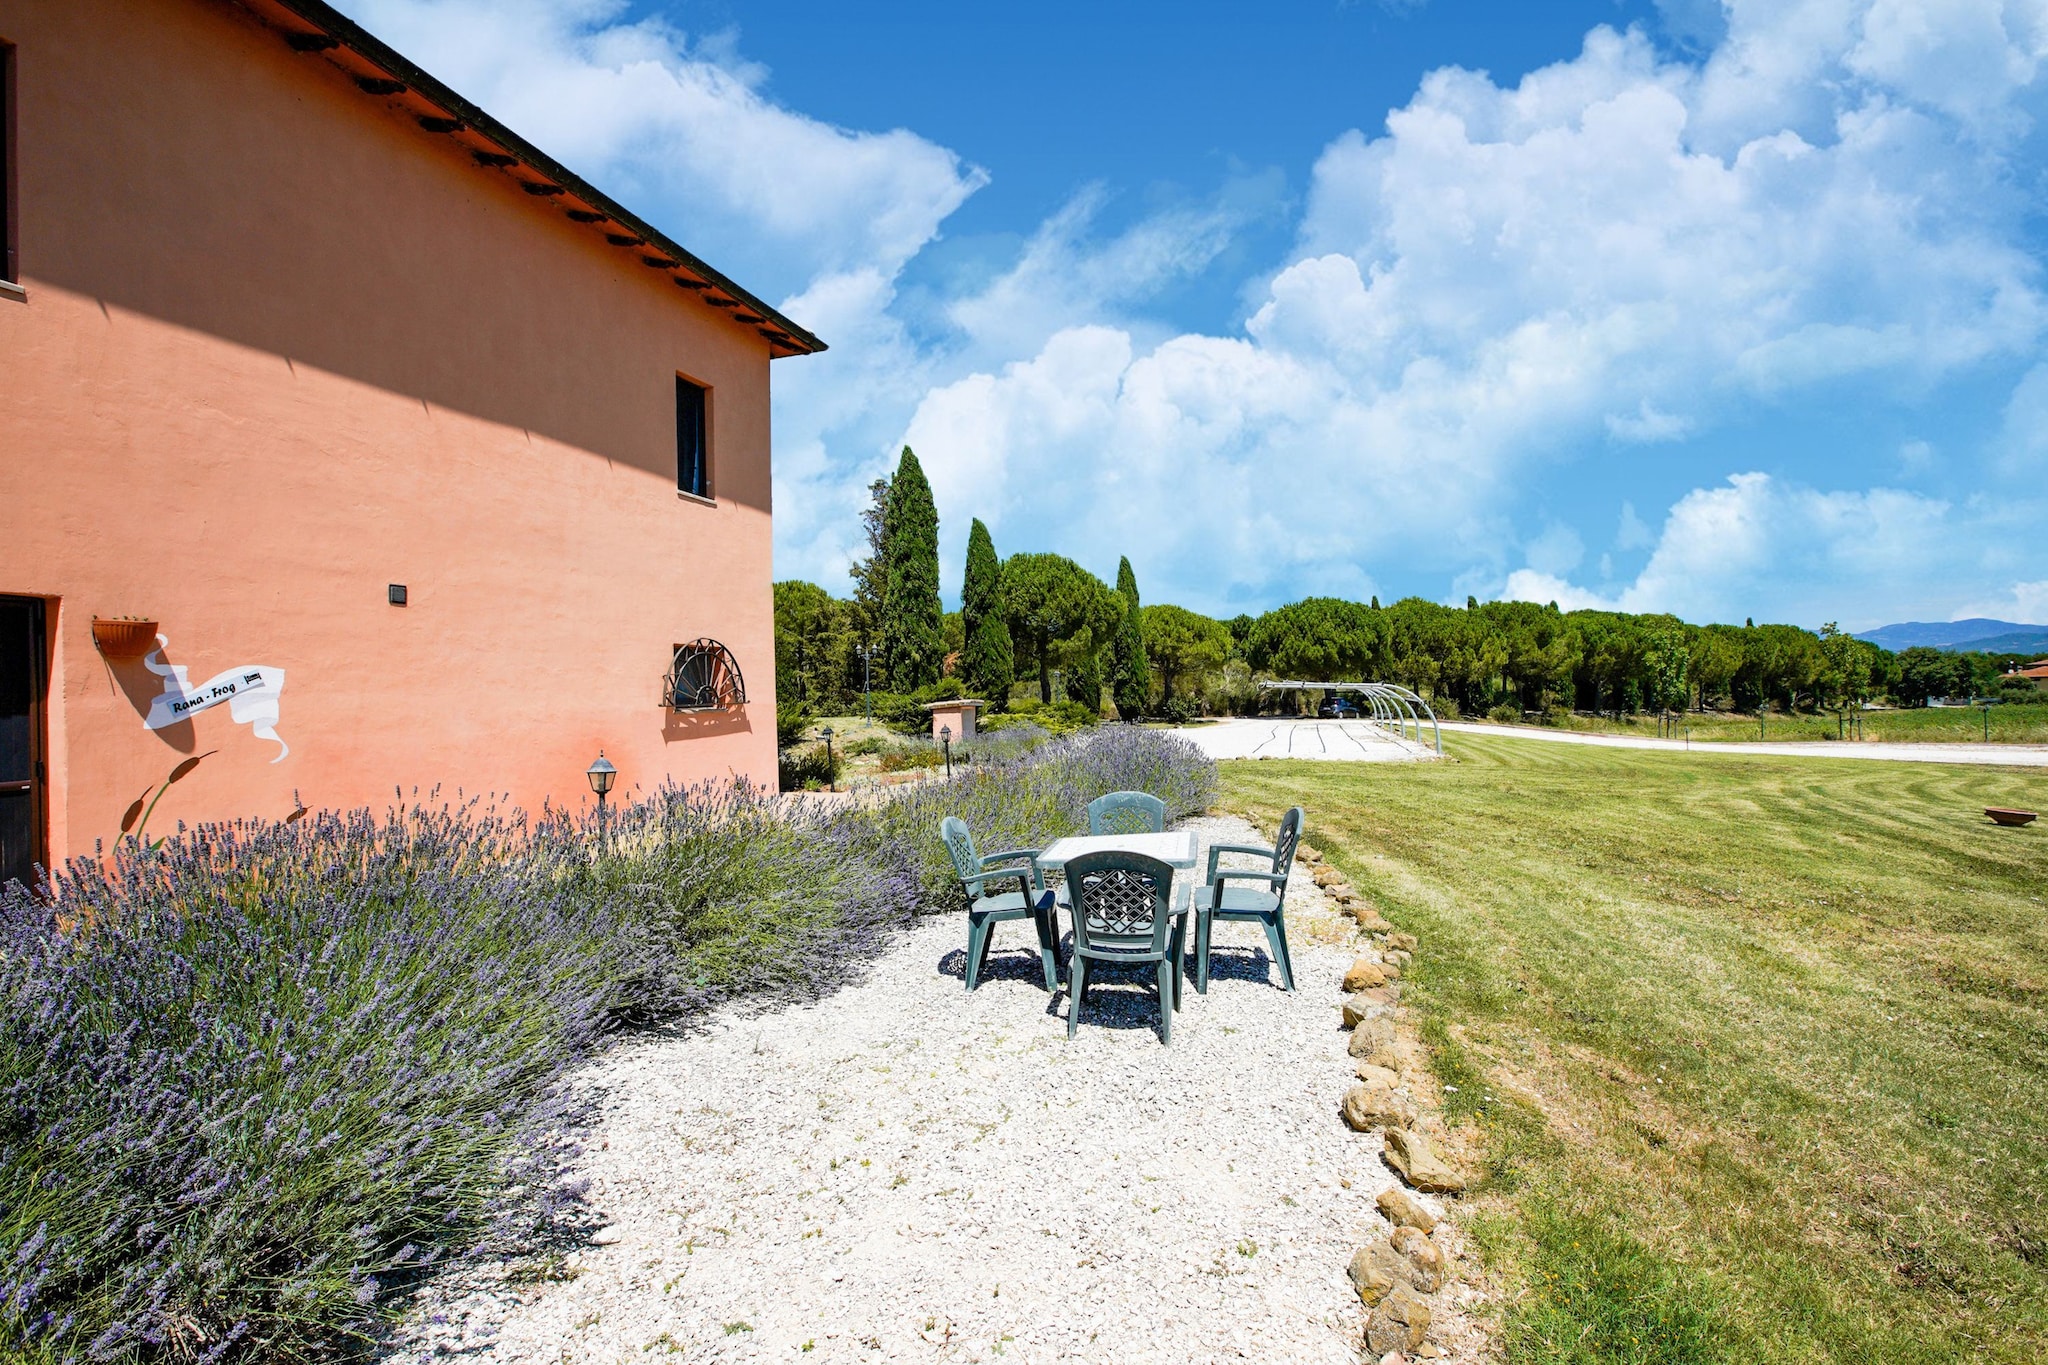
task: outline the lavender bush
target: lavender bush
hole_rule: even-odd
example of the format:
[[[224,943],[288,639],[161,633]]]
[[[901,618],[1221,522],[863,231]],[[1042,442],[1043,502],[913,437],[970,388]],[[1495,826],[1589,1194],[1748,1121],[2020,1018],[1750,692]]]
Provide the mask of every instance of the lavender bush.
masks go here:
[[[751,991],[766,1003],[828,991],[881,948],[890,925],[959,903],[936,831],[945,814],[961,814],[988,848],[1037,844],[1082,827],[1088,799],[1124,787],[1154,791],[1179,815],[1208,804],[1215,770],[1190,744],[1158,733],[1113,727],[960,769],[959,775],[868,806],[797,802],[736,784],[667,790],[616,813],[605,831],[554,812],[533,824],[471,805],[184,830],[158,850],[131,848],[66,869],[40,897],[12,885],[0,897],[0,1356],[31,1361],[304,1359],[371,1332],[395,1285],[494,1236],[514,1238],[569,1206],[578,1192],[566,1174],[578,1107],[566,1077],[618,1022],[676,1017]]]

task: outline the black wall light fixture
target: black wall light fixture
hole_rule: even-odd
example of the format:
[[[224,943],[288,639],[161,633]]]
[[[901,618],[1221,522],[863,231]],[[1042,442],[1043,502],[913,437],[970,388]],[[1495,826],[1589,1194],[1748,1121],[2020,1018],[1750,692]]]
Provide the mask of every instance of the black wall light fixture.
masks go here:
[[[387,591],[387,599],[390,604],[396,606],[407,606],[408,597],[407,586],[403,584],[388,584]]]

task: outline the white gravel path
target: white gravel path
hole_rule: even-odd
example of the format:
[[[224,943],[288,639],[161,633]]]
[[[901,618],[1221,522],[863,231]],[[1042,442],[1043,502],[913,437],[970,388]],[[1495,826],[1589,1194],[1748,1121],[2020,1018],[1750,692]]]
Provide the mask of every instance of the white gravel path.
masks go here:
[[[1002,926],[987,981],[971,996],[963,990],[964,915],[942,915],[904,933],[861,983],[818,1003],[764,1016],[729,1009],[701,1034],[623,1044],[598,1061],[588,1077],[607,1099],[584,1169],[608,1226],[554,1279],[498,1264],[453,1271],[425,1290],[385,1358],[392,1363],[455,1358],[512,1362],[819,1360],[1195,1362],[1218,1360],[1358,1362],[1364,1313],[1344,1274],[1351,1253],[1385,1227],[1372,1202],[1389,1183],[1376,1137],[1350,1133],[1335,1114],[1352,1072],[1336,1011],[1354,937],[1300,868],[1288,896],[1299,991],[1281,992],[1256,926],[1221,926],[1210,993],[1189,991],[1169,1049],[1158,1041],[1152,991],[1117,981],[1092,989],[1078,1039],[1066,1040],[1065,997],[1044,994],[1027,926]],[[1239,820],[1207,817],[1190,823],[1204,838],[1242,842],[1253,832]]]

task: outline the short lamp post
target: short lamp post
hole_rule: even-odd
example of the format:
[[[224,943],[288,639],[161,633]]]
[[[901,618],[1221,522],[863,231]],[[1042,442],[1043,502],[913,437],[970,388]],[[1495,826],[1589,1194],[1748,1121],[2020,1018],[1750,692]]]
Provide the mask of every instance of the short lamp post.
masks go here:
[[[835,731],[828,725],[821,728],[820,733],[827,750],[827,766],[828,790],[836,791],[835,772],[832,743]]]
[[[949,780],[952,775],[950,753],[950,744],[952,736],[950,725],[941,725],[940,735],[945,756],[946,775]]]
[[[1983,734],[1984,742],[1989,743],[1989,720],[1991,712],[1991,699],[1985,697],[1981,702],[1983,717]]]
[[[606,799],[616,780],[617,770],[601,750],[599,756],[585,772],[590,785],[597,798],[601,850],[606,844]]]

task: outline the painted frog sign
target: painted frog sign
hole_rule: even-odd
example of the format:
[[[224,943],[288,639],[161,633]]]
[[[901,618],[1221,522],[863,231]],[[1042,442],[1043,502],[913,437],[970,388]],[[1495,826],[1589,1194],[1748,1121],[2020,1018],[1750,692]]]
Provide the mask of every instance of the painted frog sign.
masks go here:
[[[286,678],[283,669],[257,665],[229,669],[198,685],[190,683],[185,665],[168,665],[163,656],[168,637],[157,635],[157,648],[144,659],[144,666],[163,679],[163,691],[152,699],[144,724],[151,730],[161,730],[225,702],[235,723],[251,725],[253,735],[277,743],[280,751],[271,761],[280,762],[289,754],[289,746],[275,731],[280,718],[280,695]]]

